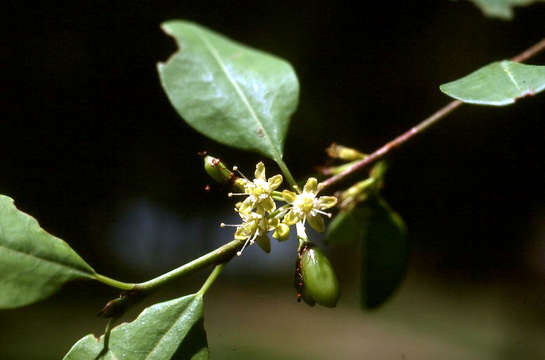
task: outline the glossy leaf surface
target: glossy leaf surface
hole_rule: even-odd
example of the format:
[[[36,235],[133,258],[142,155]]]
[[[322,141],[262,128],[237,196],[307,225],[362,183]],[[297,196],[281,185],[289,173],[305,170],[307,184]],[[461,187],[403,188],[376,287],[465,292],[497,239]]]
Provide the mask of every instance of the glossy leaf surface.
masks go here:
[[[171,21],[162,24],[162,29],[176,40],[179,50],[169,58],[167,62],[157,64],[162,85],[175,109],[188,124],[204,135],[224,144],[246,150],[258,152],[274,160],[282,159],[284,141],[291,117],[297,106],[299,89],[298,81],[291,65],[284,60],[240,44],[197,24],[184,21]]]
[[[513,18],[514,12],[514,7],[519,6],[526,6],[531,4],[535,2],[544,2],[544,0],[471,0],[475,5],[481,9],[486,16],[500,18],[504,20],[509,20]]]
[[[458,80],[444,84],[440,86],[441,91],[454,98],[462,101],[468,103],[500,106],[514,103],[517,99],[525,96],[537,94],[545,88],[545,66],[527,65],[509,61],[501,61],[492,63]]]
[[[145,309],[134,321],[117,326],[111,332],[108,349],[104,352],[104,335],[98,339],[90,334],[79,340],[65,356],[63,360],[95,360],[100,354],[104,360],[180,360],[184,359],[201,360],[208,359],[208,350],[206,336],[203,324],[203,300],[201,295],[195,294],[156,304]]]
[[[95,272],[67,243],[43,230],[34,218],[16,208],[12,199],[0,194],[0,308],[13,308],[23,306],[40,300],[50,295],[59,289],[62,285],[70,280],[92,278]]]

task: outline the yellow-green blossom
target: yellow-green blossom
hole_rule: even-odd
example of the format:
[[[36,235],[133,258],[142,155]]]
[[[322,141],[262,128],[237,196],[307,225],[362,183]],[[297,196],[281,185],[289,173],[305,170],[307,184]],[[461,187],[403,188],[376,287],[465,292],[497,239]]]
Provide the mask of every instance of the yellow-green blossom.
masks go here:
[[[290,226],[284,223],[278,223],[278,224],[274,230],[274,232],[272,236],[279,241],[283,241],[288,239],[290,230]]]
[[[242,253],[246,246],[252,245],[256,242],[265,252],[270,252],[270,241],[267,235],[267,232],[274,230],[276,235],[276,230],[280,224],[279,220],[275,218],[268,219],[263,210],[264,209],[258,209],[247,214],[242,213],[236,209],[242,219],[242,224],[236,225],[227,225],[222,222],[221,227],[230,226],[234,226],[238,227],[233,237],[237,240],[245,240],[243,247],[238,253],[239,256]]]
[[[302,193],[298,194],[291,191],[285,190],[282,193],[284,200],[292,205],[290,209],[284,217],[283,222],[288,225],[292,225],[301,222],[308,221],[312,228],[318,231],[323,232],[325,229],[325,224],[320,214],[325,215],[330,217],[331,215],[323,211],[336,205],[337,201],[337,198],[333,196],[324,196],[316,197],[318,190],[318,184],[317,179],[311,177],[307,180]]]
[[[279,187],[283,180],[282,175],[275,175],[267,180],[265,176],[265,165],[260,161],[256,166],[255,174],[255,178],[252,182],[248,180],[244,181],[244,193],[238,194],[229,194],[232,195],[248,195],[248,197],[243,201],[238,209],[241,215],[243,214],[248,215],[256,208],[271,212],[276,209],[276,205],[270,194]]]

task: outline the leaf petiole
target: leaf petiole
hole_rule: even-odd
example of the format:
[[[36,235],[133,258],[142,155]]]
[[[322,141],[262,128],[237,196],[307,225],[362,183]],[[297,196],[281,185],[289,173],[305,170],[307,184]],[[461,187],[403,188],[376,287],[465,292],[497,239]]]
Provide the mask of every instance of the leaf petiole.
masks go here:
[[[223,263],[215,266],[213,271],[212,272],[206,280],[199,291],[198,290],[197,294],[203,296],[207,291],[219,275],[225,266],[225,263]]]
[[[281,159],[275,159],[276,162],[286,179],[291,186],[297,186],[297,184],[294,179],[292,175],[284,161]]]

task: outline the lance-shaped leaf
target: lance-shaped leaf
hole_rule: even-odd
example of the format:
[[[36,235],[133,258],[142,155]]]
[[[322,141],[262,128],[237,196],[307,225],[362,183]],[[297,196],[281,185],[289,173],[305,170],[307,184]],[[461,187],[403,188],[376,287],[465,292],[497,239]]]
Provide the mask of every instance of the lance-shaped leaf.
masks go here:
[[[505,20],[509,20],[513,18],[513,8],[516,6],[526,6],[531,4],[535,2],[542,2],[545,0],[471,0],[475,5],[481,9],[486,16],[499,18]]]
[[[452,97],[467,103],[501,106],[514,103],[517,99],[525,96],[537,94],[545,88],[545,66],[526,65],[510,61],[501,61],[492,63],[483,67],[476,71],[458,80],[441,85],[439,90]]]
[[[203,324],[203,299],[201,294],[194,294],[157,304],[147,308],[132,322],[119,325],[111,331],[108,348],[104,349],[104,335],[98,339],[90,334],[79,340],[65,356],[62,360],[95,360],[99,357],[105,360],[180,360],[184,359],[201,360],[208,360],[208,350],[206,336]]]
[[[13,308],[26,305],[44,298],[55,292],[66,282],[76,279],[92,279],[95,272],[67,243],[43,230],[34,218],[16,208],[12,199],[0,194],[0,308]]]
[[[282,158],[284,142],[291,116],[297,107],[299,88],[297,78],[290,64],[276,57],[240,44],[201,26],[185,21],[170,21],[162,24],[162,29],[176,40],[179,50],[169,58],[167,62],[157,64],[162,85],[174,107],[187,123],[201,133],[221,143],[245,150],[254,151],[277,161]]]

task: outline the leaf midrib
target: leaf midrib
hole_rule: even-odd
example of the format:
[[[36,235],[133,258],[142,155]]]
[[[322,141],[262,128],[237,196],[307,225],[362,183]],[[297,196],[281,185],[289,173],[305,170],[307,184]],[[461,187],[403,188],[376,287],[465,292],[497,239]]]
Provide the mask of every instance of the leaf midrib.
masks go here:
[[[150,356],[157,350],[157,348],[162,342],[165,336],[171,332],[174,327],[178,322],[179,321],[181,316],[179,316],[172,324],[167,331],[162,334],[154,346],[148,354],[145,359],[145,360],[149,360]],[[186,311],[189,306],[192,305],[193,301],[195,301],[195,297],[198,295],[194,295],[190,302],[184,309],[182,312],[182,314]],[[191,329],[191,328],[185,333],[184,338],[185,338]]]
[[[500,65],[502,69],[506,74],[513,84],[514,84],[518,91],[523,91],[516,80],[514,75],[511,71],[509,67],[510,65],[510,63],[506,61],[504,61],[500,63]]]
[[[251,116],[258,124],[263,131],[264,136],[267,140],[270,146],[274,153],[273,156],[274,160],[278,160],[282,158],[281,154],[272,141],[267,129],[257,115],[255,111],[249,102],[246,96],[235,80],[231,76],[217,51],[213,46],[206,38],[206,36],[202,35],[200,30],[194,29],[196,36],[204,43],[206,48],[211,54],[214,59],[218,64],[227,78],[229,82],[233,87],[248,111]]]
[[[85,272],[82,270],[63,263],[62,262],[58,262],[45,258],[41,257],[15,249],[6,246],[2,244],[0,244],[0,248],[1,248],[29,257],[46,262],[56,265],[60,267],[64,267],[69,269],[74,272],[84,275],[84,277],[92,277],[93,272]]]

